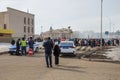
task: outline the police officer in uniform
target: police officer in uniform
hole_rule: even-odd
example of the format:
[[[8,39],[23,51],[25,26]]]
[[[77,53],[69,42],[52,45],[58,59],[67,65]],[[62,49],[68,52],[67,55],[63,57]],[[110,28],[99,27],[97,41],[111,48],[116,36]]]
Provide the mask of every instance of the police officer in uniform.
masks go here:
[[[24,55],[22,54],[26,55],[27,54],[26,51],[27,42],[24,37],[23,39],[22,37],[21,46],[21,55]]]

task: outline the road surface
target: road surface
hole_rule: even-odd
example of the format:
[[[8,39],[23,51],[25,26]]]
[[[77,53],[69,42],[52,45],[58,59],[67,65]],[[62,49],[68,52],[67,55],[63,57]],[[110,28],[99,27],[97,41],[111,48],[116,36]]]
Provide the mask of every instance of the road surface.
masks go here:
[[[47,68],[45,62],[44,54],[42,53],[37,53],[39,54],[34,54],[36,55],[32,57],[28,56],[11,56],[8,54],[0,55],[0,80],[120,80],[120,64],[111,63],[103,62],[97,62],[87,61],[79,59],[72,57],[60,57],[60,64],[59,66],[55,66],[54,63],[54,56],[53,59],[53,68]]]

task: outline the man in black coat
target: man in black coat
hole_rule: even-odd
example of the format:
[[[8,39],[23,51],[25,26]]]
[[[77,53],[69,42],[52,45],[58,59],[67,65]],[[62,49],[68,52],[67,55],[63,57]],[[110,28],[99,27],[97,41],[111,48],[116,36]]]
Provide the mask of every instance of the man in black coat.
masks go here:
[[[11,44],[14,45],[15,44],[15,40],[13,39],[12,38]]]
[[[45,49],[45,56],[47,67],[50,67],[48,66],[52,67],[52,53],[53,43],[51,39],[50,38],[49,36],[47,39],[46,37],[46,40],[43,44],[43,45]]]
[[[34,54],[34,44],[35,44],[32,37],[30,37],[30,39],[28,43],[29,47],[29,50],[31,48],[33,52],[33,56]]]
[[[20,55],[20,52],[19,54],[20,50],[20,39],[18,39],[16,43],[16,55]]]

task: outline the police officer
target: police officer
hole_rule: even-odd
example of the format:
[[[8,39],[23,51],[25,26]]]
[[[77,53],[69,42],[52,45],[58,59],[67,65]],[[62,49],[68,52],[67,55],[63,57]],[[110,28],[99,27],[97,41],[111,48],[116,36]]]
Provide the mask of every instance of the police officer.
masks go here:
[[[26,55],[27,54],[26,51],[27,42],[24,37],[23,39],[22,37],[21,46],[21,55],[24,55],[22,54]]]

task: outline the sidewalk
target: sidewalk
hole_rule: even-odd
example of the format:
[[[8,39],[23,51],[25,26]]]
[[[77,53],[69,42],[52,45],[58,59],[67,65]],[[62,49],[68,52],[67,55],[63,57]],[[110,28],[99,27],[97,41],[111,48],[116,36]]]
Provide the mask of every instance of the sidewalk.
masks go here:
[[[8,52],[9,51],[9,47],[12,46],[8,43],[1,43],[0,46],[0,53]]]

